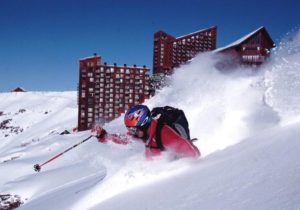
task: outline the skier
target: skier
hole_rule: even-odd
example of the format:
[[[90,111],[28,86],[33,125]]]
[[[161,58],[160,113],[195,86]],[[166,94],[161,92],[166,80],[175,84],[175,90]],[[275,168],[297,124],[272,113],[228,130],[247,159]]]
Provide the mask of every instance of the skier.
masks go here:
[[[147,106],[143,105],[137,105],[130,108],[126,113],[124,119],[124,123],[128,130],[128,135],[123,135],[109,134],[101,127],[96,128],[97,136],[100,142],[104,142],[111,141],[120,144],[129,144],[129,135],[139,139],[141,139],[144,143],[146,148],[145,153],[146,157],[149,159],[154,156],[160,155],[164,151],[168,151],[175,155],[176,158],[183,157],[192,157],[196,158],[200,156],[200,153],[198,149],[192,142],[189,136],[188,123],[182,111],[171,107],[154,108],[151,113]],[[170,121],[165,115],[167,109],[172,110],[167,113],[171,113],[173,118],[178,119],[182,122],[173,123],[176,120]],[[172,114],[176,112],[176,115]]]

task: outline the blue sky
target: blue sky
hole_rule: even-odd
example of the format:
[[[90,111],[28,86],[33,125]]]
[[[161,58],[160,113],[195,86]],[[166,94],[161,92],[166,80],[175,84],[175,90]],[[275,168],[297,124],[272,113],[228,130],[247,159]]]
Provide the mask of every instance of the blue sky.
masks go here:
[[[288,32],[300,26],[299,18],[300,4],[299,0],[271,1],[254,0],[250,1],[234,0],[187,0],[183,1],[179,0],[113,0],[109,1],[81,0],[0,0],[0,92],[8,91],[18,86],[33,91],[53,91],[76,90],[79,76],[79,59],[97,53],[101,55],[103,62],[132,65],[146,65],[152,69],[153,33],[161,29],[174,36],[179,36],[215,25],[218,27],[217,36],[217,47],[221,47],[230,43],[256,29],[261,26],[265,26],[276,44]]]

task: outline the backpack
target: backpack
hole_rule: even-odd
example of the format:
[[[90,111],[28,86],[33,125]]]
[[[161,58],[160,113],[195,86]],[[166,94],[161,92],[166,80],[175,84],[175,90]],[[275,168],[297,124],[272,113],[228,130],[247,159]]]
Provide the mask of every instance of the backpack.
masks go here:
[[[158,107],[154,108],[151,112],[151,117],[155,119],[157,119],[156,136],[156,142],[159,149],[164,150],[164,147],[161,140],[161,134],[162,128],[165,124],[169,126],[181,136],[189,140],[190,140],[190,135],[188,122],[184,113],[182,110],[173,107],[167,106],[164,107]]]

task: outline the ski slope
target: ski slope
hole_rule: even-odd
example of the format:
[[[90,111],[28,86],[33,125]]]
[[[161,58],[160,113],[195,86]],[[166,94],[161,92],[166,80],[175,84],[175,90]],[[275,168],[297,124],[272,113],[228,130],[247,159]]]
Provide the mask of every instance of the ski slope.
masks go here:
[[[300,144],[299,140],[300,132],[300,54],[300,32],[282,41],[272,55],[271,59],[257,71],[241,67],[231,72],[222,73],[215,69],[215,64],[220,58],[208,53],[199,55],[188,64],[180,67],[172,77],[168,78],[169,86],[161,90],[156,96],[145,102],[150,107],[169,105],[178,107],[184,110],[190,123],[191,136],[199,138],[196,144],[203,156],[196,160],[186,158],[170,162],[167,154],[148,162],[144,156],[144,147],[142,143],[133,139],[130,145],[102,144],[93,138],[46,165],[38,173],[33,170],[33,164],[40,164],[89,136],[89,131],[73,132],[73,128],[77,126],[77,92],[46,92],[0,93],[0,123],[7,120],[6,129],[0,129],[0,194],[10,193],[21,197],[23,204],[19,209],[68,209],[72,210],[93,209],[192,209],[300,209],[300,165],[299,156]],[[122,117],[104,126],[107,131],[113,133],[126,133]],[[70,134],[60,135],[64,130],[68,130]]]

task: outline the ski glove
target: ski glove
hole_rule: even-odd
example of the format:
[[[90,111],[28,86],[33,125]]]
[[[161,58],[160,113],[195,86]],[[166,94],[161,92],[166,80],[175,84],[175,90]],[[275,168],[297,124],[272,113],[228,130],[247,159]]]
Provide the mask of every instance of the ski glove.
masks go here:
[[[96,138],[97,137],[99,142],[105,142],[106,141],[105,137],[106,139],[106,134],[107,134],[106,130],[102,128],[100,132],[97,132]]]

